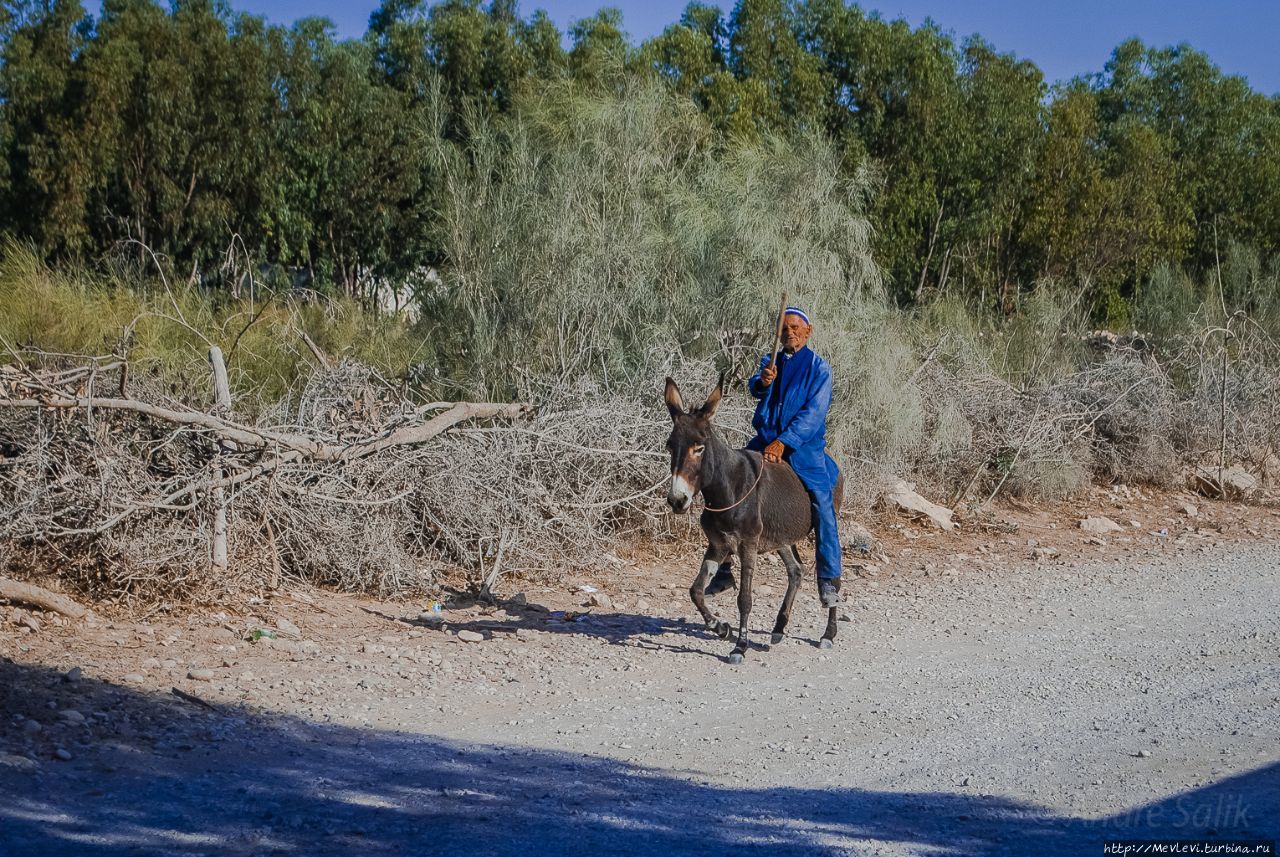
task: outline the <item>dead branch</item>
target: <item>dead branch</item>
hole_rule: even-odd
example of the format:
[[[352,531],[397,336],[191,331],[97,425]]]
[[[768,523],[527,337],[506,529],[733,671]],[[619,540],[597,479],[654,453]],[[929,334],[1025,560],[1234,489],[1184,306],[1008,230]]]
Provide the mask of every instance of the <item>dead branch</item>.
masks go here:
[[[333,362],[319,347],[307,333],[300,323],[297,328],[301,338],[322,368],[328,370],[333,368]]]
[[[211,703],[197,696],[184,691],[174,686],[171,690],[173,695],[189,703],[201,706],[212,711],[218,711],[217,707]]]
[[[89,611],[71,598],[31,584],[18,582],[5,577],[0,577],[0,598],[37,607],[46,611],[55,612],[73,619],[83,618]]]
[[[18,399],[0,396],[0,406],[18,408],[65,408],[90,410],[94,408],[127,411],[178,424],[196,426],[206,429],[227,440],[249,447],[283,446],[306,457],[325,462],[352,461],[394,447],[423,443],[459,423],[470,419],[517,418],[529,412],[529,404],[509,404],[457,402],[444,412],[421,424],[404,426],[377,436],[363,438],[348,444],[331,444],[307,436],[255,428],[221,419],[195,410],[176,410],[129,399],[112,398],[51,396],[46,399]]]

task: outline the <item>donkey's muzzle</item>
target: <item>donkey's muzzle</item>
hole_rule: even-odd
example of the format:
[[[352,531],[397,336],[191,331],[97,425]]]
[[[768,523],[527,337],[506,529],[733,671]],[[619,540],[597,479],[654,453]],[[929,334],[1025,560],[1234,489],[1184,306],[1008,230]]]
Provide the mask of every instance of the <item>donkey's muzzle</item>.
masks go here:
[[[681,514],[687,512],[691,506],[694,498],[694,492],[688,482],[676,473],[673,477],[667,497],[667,502],[675,513]]]

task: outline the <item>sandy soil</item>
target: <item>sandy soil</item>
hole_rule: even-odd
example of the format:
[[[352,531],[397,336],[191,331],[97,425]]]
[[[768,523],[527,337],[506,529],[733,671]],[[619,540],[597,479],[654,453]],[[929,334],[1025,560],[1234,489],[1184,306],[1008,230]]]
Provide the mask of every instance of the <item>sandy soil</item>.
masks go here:
[[[699,553],[695,546],[665,546],[661,556],[617,560],[607,569],[570,571],[554,586],[511,586],[498,606],[448,600],[440,622],[421,616],[423,601],[377,601],[310,591],[247,600],[234,610],[139,622],[107,617],[74,625],[41,613],[31,631],[26,610],[0,609],[0,854],[558,854],[598,850],[610,854],[1101,854],[1104,839],[1280,838],[1280,517],[1273,511],[1175,495],[1098,491],[1082,503],[1041,510],[1009,508],[945,535],[902,519],[879,521],[871,556],[849,556],[845,616],[835,650],[814,647],[823,623],[810,581],[799,598],[788,640],[765,648],[785,576],[779,564],[766,563],[757,581],[756,649],[736,668],[723,662],[731,646],[704,631],[685,592]],[[1076,526],[1084,514],[1108,515],[1123,528],[1097,537]],[[715,606],[732,621],[733,596],[721,595]]]

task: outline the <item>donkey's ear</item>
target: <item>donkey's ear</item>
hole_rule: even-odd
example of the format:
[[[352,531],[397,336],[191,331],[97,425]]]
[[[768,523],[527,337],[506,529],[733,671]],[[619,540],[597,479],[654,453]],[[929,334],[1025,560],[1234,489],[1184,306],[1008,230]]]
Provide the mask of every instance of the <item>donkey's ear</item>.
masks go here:
[[[674,420],[685,413],[684,403],[678,387],[672,378],[668,377],[666,379],[664,398],[669,411]]]
[[[716,387],[715,387],[699,410],[699,414],[703,417],[709,420],[713,417],[718,406],[723,396],[725,373],[721,372]]]

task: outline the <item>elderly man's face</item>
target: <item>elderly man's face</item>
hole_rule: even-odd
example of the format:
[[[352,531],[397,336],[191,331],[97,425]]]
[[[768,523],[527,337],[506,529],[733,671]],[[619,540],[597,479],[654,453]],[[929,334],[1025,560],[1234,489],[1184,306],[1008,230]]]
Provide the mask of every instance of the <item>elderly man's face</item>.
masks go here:
[[[782,342],[785,352],[792,354],[803,348],[807,343],[813,328],[799,316],[792,314],[788,314],[784,316],[782,332]]]

